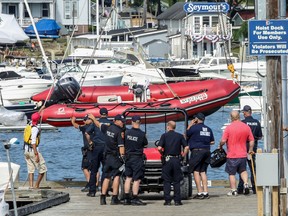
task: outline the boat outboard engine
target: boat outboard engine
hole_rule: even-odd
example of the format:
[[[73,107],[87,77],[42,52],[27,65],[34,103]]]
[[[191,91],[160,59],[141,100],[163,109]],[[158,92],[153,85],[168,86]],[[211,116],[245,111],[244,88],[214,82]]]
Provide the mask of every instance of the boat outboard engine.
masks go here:
[[[47,101],[45,107],[47,107],[60,102],[73,102],[76,98],[79,92],[81,93],[81,88],[78,82],[72,77],[66,77],[61,79],[56,83],[56,84],[52,93],[51,94],[49,101]]]
[[[144,92],[144,88],[143,85],[142,85],[136,84],[138,85],[133,85],[133,89],[135,97],[137,102],[141,102],[142,101],[142,97]]]

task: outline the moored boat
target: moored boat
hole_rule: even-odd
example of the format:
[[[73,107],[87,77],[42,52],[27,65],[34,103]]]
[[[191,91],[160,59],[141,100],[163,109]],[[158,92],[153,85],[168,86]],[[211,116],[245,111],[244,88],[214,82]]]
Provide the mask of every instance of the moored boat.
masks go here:
[[[99,112],[100,108],[105,107],[108,109],[110,118],[122,113],[127,109],[132,108],[161,108],[165,107],[170,108],[184,108],[190,117],[198,112],[202,112],[206,115],[211,114],[227,103],[238,95],[240,88],[238,84],[230,80],[222,79],[210,79],[208,80],[203,80],[165,84],[142,86],[108,86],[86,87],[82,87],[81,93],[76,102],[63,103],[61,98],[62,104],[50,97],[52,101],[52,105],[44,109],[42,115],[43,122],[59,127],[71,125],[70,118],[75,115],[77,122],[82,121],[86,114],[91,113],[99,118]],[[153,123],[168,120],[181,120],[182,117],[175,113],[164,114],[154,113],[145,114],[147,123]],[[46,91],[32,97],[33,101],[38,101],[45,100],[49,90]],[[143,112],[138,114],[143,116]]]

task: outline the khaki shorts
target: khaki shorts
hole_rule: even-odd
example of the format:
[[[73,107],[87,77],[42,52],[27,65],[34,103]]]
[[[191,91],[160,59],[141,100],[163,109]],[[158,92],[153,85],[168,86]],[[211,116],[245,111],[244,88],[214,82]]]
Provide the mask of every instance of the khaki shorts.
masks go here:
[[[39,152],[38,151],[39,161],[40,162],[36,163],[36,157],[33,150],[29,151],[25,151],[24,155],[26,160],[28,173],[34,173],[36,168],[40,174],[47,172],[47,168],[45,162],[45,161],[41,153]]]

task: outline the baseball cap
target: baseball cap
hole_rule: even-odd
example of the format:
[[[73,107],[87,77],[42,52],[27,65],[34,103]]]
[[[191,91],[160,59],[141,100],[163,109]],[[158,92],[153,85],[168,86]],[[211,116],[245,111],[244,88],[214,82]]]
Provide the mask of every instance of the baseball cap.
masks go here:
[[[198,114],[194,115],[194,118],[198,118],[199,120],[204,121],[205,119],[205,115],[202,113],[196,113]]]
[[[34,112],[36,113],[33,113],[31,117],[32,123],[34,125],[36,125],[41,117],[39,113],[38,112]]]
[[[141,121],[141,120],[140,116],[136,115],[131,117],[133,118],[132,119],[131,118],[132,122]]]
[[[108,110],[105,108],[101,108],[99,112],[100,112],[100,115],[107,115],[108,114]]]
[[[249,105],[245,105],[241,111],[245,112],[252,111],[251,107]]]
[[[119,114],[115,116],[115,120],[119,120],[123,122],[125,122],[125,118],[121,115]]]

